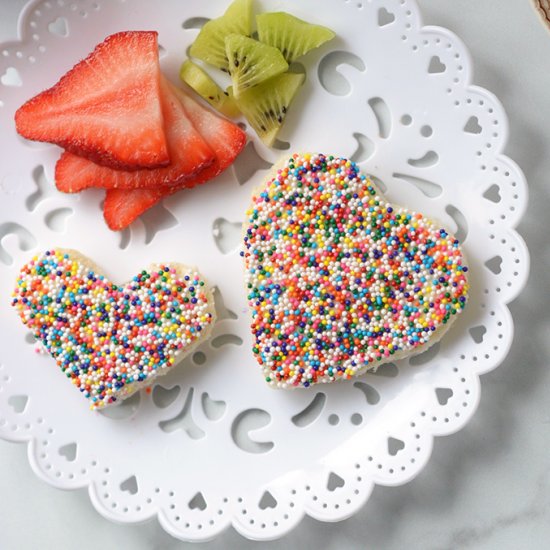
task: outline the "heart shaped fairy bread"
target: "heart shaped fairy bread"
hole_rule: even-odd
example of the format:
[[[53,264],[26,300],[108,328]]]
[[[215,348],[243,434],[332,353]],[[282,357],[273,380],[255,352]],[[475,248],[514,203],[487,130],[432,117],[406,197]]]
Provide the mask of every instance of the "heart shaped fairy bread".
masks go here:
[[[275,387],[288,388],[351,378],[386,361],[396,360],[420,351],[439,340],[465,306],[468,292],[467,269],[458,241],[436,223],[422,215],[389,203],[366,175],[361,174],[356,164],[346,159],[318,154],[293,154],[275,165],[264,186],[255,192],[244,228],[244,252],[249,303],[252,313],[253,351],[268,383]]]
[[[103,408],[131,395],[160,375],[166,374],[179,361],[208,336],[215,320],[213,295],[206,282],[197,271],[180,264],[161,264],[142,271],[126,284],[118,285],[109,282],[89,260],[76,251],[59,249],[48,251],[34,258],[21,269],[13,296],[12,303],[23,322],[56,360],[62,371],[90,401],[92,410]]]

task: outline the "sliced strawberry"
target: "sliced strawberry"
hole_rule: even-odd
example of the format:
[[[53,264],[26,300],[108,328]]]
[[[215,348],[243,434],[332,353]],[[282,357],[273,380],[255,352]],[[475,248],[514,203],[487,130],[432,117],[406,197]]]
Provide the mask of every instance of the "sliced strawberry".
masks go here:
[[[166,79],[161,77],[161,99],[166,130],[166,134],[171,162],[167,167],[129,171],[121,171],[98,165],[87,159],[65,152],[56,163],[55,180],[58,190],[69,193],[77,192],[90,187],[128,189],[133,189],[145,187],[172,186],[180,185],[214,162],[215,156],[193,125],[178,97]]]
[[[110,167],[128,170],[166,165],[169,161],[160,100],[160,70],[158,56],[157,32],[131,31],[114,34],[108,37],[85,59],[77,64],[51,88],[39,94],[24,104],[15,114],[16,130],[27,139],[55,143],[69,151]]]
[[[128,226],[138,217],[162,198],[164,195],[160,188],[143,188],[141,189],[128,190],[116,189],[108,189],[106,193],[103,209],[104,217],[109,228],[113,230],[121,230]],[[181,188],[177,188],[167,194],[170,194]]]
[[[209,177],[213,177],[230,166],[246,144],[246,135],[237,125],[218,115],[202,104],[198,102],[181,89],[174,87],[173,88],[183,105],[194,126],[209,145],[215,154],[219,163],[218,172]]]
[[[108,226],[115,231],[125,228],[144,212],[162,199],[182,189],[201,184],[215,177],[232,164],[245,145],[246,141],[246,134],[237,126],[231,122],[215,114],[180,90],[174,88],[192,122],[214,152],[216,159],[214,163],[200,172],[197,176],[188,180],[176,187],[163,187],[139,189],[128,191],[117,189],[107,190],[104,206],[104,216]]]

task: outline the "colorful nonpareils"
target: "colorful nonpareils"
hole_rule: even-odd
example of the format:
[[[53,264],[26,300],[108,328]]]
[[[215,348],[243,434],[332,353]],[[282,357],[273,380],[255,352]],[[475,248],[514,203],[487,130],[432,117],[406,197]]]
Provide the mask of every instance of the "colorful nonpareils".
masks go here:
[[[308,386],[312,384],[350,378],[383,362],[404,357],[439,339],[455,317],[465,306],[468,292],[467,269],[458,241],[423,215],[392,205],[384,199],[371,181],[350,160],[319,154],[294,154],[273,170],[264,187],[254,195],[245,226],[244,252],[248,298],[252,313],[253,351],[269,384],[278,387]]]
[[[51,250],[33,259],[21,269],[11,301],[23,322],[56,360],[62,371],[89,401],[92,409],[102,408],[130,395],[153,380],[157,376],[165,373],[200,341],[207,337],[215,318],[212,295],[204,280],[196,271],[177,264],[158,265],[149,270],[143,270],[125,285],[113,284],[91,267],[89,261],[74,251]]]

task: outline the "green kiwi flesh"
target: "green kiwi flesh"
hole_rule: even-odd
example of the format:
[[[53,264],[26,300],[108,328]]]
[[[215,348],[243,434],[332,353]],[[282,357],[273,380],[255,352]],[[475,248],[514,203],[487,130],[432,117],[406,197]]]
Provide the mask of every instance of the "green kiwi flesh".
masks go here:
[[[286,61],[290,64],[299,57],[316,48],[335,37],[335,33],[326,27],[308,23],[296,17],[284,12],[270,12],[256,15],[256,20],[259,40],[264,43],[277,48],[281,51]]]
[[[190,55],[207,63],[223,71],[228,72],[228,62],[225,50],[225,38],[230,34],[238,34],[248,36],[251,34],[252,15],[252,0],[234,0],[222,17],[208,21],[202,28],[190,49]]]
[[[180,71],[180,79],[194,90],[205,100],[217,110],[226,116],[233,118],[239,115],[239,110],[233,98],[226,92],[200,67],[191,61],[187,59],[182,65]]]
[[[229,62],[229,71],[231,75],[234,97],[238,98],[244,91],[288,70],[288,65],[280,51],[276,48],[262,43],[251,38],[236,34],[230,34],[225,40],[227,58]]]
[[[284,74],[274,77],[258,85],[243,92],[236,100],[238,107],[266,146],[272,146],[279,131],[282,126],[292,100],[303,83],[305,78],[303,74],[289,73]]]

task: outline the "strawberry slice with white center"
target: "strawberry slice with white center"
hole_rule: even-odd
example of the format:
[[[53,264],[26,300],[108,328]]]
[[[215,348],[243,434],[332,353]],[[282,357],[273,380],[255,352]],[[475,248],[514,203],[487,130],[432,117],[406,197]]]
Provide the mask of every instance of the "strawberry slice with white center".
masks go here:
[[[136,189],[144,187],[175,186],[183,184],[215,160],[213,152],[195,128],[169,82],[162,76],[161,81],[161,100],[165,123],[168,146],[171,161],[168,166],[155,169],[145,169],[134,171],[121,171],[98,165],[89,160],[67,152],[63,153],[56,166],[55,180],[58,190],[69,193],[78,192],[89,187],[127,189]]]
[[[54,143],[76,154],[110,167],[129,170],[162,166],[169,163],[169,155],[165,136],[160,97],[160,70],[158,52],[157,31],[126,31],[109,36],[85,59],[77,64],[52,87],[26,102],[14,115],[18,133],[27,139]]]
[[[196,176],[175,187],[155,187],[131,190],[113,189],[107,190],[104,206],[104,216],[108,226],[114,230],[120,230],[125,228],[144,212],[162,199],[182,189],[186,189],[205,182],[217,176],[230,166],[246,144],[246,134],[236,125],[226,119],[219,116],[190,97],[182,91],[173,87],[194,126],[200,133],[212,150],[215,156],[215,161]]]

